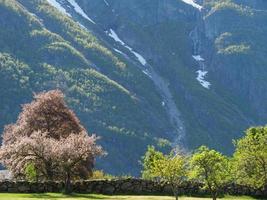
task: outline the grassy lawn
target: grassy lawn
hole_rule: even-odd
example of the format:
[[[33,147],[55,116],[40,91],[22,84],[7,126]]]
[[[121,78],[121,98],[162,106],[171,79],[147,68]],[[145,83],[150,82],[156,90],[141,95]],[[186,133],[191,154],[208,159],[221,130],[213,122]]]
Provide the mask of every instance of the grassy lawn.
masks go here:
[[[0,200],[36,200],[34,199],[43,200],[73,200],[89,200],[87,199],[96,200],[147,200],[174,200],[174,198],[173,197],[161,196],[111,196],[99,195],[83,194],[79,194],[68,196],[67,196],[60,194],[49,193],[43,194],[11,194],[3,193],[1,194],[0,195]],[[235,197],[229,196],[222,199],[228,200],[237,199],[244,200],[248,199],[252,199],[254,198],[246,197]],[[180,197],[181,200],[206,200],[210,198],[202,198],[184,197]]]

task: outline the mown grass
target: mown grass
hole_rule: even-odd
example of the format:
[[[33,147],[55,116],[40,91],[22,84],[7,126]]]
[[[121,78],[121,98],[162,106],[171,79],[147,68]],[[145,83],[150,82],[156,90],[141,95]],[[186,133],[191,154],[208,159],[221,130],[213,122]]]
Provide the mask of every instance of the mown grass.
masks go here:
[[[80,194],[66,195],[55,193],[35,194],[17,194],[3,193],[1,194],[0,195],[0,200],[36,200],[34,199],[43,200],[58,200],[56,199],[63,200],[86,200],[84,199],[99,200],[139,200],[173,200],[174,198],[175,197],[163,196],[108,196],[104,195],[84,194]],[[246,200],[253,199],[255,198],[243,196],[241,197],[227,196],[224,199],[226,200],[235,199]],[[181,197],[178,199],[185,200],[198,200],[211,199],[209,198],[186,197]]]

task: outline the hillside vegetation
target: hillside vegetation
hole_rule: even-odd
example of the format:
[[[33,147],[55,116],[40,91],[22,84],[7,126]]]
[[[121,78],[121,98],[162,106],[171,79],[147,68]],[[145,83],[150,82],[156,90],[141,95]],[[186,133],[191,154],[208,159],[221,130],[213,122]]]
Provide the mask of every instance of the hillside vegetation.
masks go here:
[[[165,137],[162,130],[168,129],[168,122],[165,114],[161,107],[161,102],[158,94],[151,82],[140,72],[125,60],[118,57],[107,48],[91,33],[81,27],[70,18],[60,13],[45,1],[17,1],[13,0],[9,1],[0,0],[0,11],[1,15],[0,24],[1,29],[0,34],[0,80],[1,84],[0,89],[1,95],[0,130],[3,130],[3,126],[15,120],[21,104],[28,102],[31,98],[32,93],[57,88],[63,90],[67,97],[67,102],[77,112],[83,123],[91,133],[99,133],[103,138],[103,145],[111,152],[106,160],[115,160],[113,173],[120,171],[130,171],[134,165],[138,168],[133,162],[137,160],[144,151],[147,144],[154,143],[155,145]],[[120,159],[131,153],[133,158],[122,163]],[[110,166],[109,162],[100,164],[101,169]],[[135,149],[138,142],[139,148]],[[116,153],[120,158],[115,158]]]

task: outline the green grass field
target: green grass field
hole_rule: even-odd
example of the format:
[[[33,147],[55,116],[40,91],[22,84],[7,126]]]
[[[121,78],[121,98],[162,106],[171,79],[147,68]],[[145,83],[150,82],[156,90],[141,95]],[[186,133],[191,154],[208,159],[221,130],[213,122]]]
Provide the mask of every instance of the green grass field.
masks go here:
[[[11,194],[3,193],[1,194],[0,195],[0,200],[37,200],[35,199],[42,200],[89,200],[87,199],[96,200],[174,200],[174,197],[160,196],[109,196],[101,195],[81,194],[77,194],[68,196],[61,194],[50,193],[42,194]],[[228,196],[222,199],[226,200],[230,200],[235,199],[245,200],[254,199],[250,197],[238,197]],[[206,200],[211,198],[201,198],[185,197],[181,197],[178,199],[185,200]]]

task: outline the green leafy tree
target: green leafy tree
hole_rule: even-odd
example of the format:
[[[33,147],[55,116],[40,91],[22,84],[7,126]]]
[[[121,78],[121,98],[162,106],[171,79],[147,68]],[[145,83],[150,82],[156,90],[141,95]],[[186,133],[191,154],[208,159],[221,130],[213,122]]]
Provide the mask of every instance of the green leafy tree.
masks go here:
[[[234,154],[234,168],[233,166],[235,177],[238,183],[243,184],[257,188],[267,189],[267,126],[263,127],[254,127],[247,130],[245,137],[241,138],[240,140],[234,141],[235,147],[236,145],[236,150]]]
[[[179,194],[178,190],[184,180],[185,180],[186,176],[186,166],[185,157],[181,156],[183,155],[176,154],[174,157],[170,156],[165,157],[164,161],[163,159],[160,166],[163,169],[157,168],[161,170],[158,171],[160,177],[162,180],[167,182],[171,185],[173,193],[176,198],[176,200],[178,200],[178,196]]]
[[[214,150],[211,150],[205,146],[201,146],[193,155],[190,160],[190,178],[195,179],[204,183],[204,187],[209,190],[212,196],[213,200],[216,200],[220,189],[226,184],[227,184],[230,179],[230,172],[229,162],[227,158],[220,153]]]
[[[170,184],[174,195],[176,199],[177,200],[178,200],[178,196],[179,194],[178,190],[182,183],[185,179],[187,171],[186,170],[186,165],[185,156],[179,152],[180,153],[172,153],[169,155],[163,155],[163,153],[156,151],[154,147],[149,147],[148,150],[143,158],[144,162],[144,166],[143,177],[146,178],[156,178],[162,182],[166,182]]]

